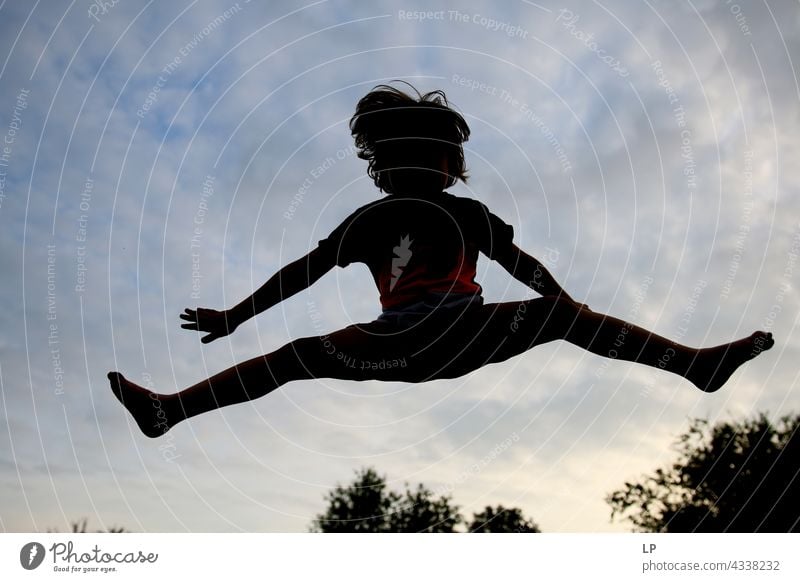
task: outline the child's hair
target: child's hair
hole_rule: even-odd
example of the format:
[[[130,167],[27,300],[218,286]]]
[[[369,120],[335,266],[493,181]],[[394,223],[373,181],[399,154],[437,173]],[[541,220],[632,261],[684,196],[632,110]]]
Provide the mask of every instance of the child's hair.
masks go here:
[[[378,85],[359,101],[349,125],[357,147],[359,157],[369,161],[368,174],[380,190],[392,194],[392,187],[386,171],[398,165],[398,160],[408,159],[409,154],[421,154],[422,159],[432,159],[432,155],[446,156],[448,168],[448,177],[445,187],[453,186],[459,179],[466,182],[467,178],[462,143],[468,140],[470,129],[462,116],[450,107],[443,90],[432,91],[422,95],[409,84],[416,93],[417,99],[389,85]]]

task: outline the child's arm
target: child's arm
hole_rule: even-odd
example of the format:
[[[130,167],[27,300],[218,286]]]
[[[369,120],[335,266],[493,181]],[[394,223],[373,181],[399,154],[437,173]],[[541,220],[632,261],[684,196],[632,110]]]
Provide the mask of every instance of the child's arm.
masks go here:
[[[242,323],[310,286],[336,265],[329,256],[316,249],[307,255],[285,266],[250,296],[231,309],[224,311],[200,308],[196,310],[187,309],[179,316],[190,323],[181,325],[185,329],[193,329],[209,333],[200,340],[207,343],[230,334]]]
[[[228,311],[230,318],[238,325],[303,290],[309,287],[334,267],[335,263],[323,254],[318,248],[305,256],[285,266],[274,275],[249,297],[245,299]]]
[[[495,254],[494,259],[509,272],[514,278],[527,285],[544,296],[553,295],[560,296],[575,303],[574,299],[560,286],[552,275],[540,261],[524,252],[513,243]]]

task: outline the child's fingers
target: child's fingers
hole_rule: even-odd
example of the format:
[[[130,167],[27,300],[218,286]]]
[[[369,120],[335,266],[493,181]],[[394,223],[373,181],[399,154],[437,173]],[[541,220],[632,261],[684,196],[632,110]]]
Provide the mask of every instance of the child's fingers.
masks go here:
[[[191,323],[187,324],[182,324],[181,327],[183,329],[197,330],[198,328],[198,324],[196,323]]]
[[[197,311],[186,308],[183,313],[179,314],[179,317],[184,320],[196,322],[198,318],[198,314]]]

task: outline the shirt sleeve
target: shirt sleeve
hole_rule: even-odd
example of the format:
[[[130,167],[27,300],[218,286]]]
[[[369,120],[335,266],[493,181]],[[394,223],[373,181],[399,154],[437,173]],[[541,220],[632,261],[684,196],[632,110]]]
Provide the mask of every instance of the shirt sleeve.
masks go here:
[[[345,267],[354,262],[358,262],[362,260],[358,252],[360,247],[358,239],[358,224],[355,219],[358,214],[355,213],[346,219],[337,227],[333,230],[329,236],[319,241],[318,246],[319,250],[333,261],[338,267]]]
[[[482,203],[478,202],[478,207],[479,211],[476,219],[479,235],[479,249],[488,257],[493,260],[503,251],[507,249],[513,244],[514,232],[513,227],[505,222],[489,210],[487,206]]]

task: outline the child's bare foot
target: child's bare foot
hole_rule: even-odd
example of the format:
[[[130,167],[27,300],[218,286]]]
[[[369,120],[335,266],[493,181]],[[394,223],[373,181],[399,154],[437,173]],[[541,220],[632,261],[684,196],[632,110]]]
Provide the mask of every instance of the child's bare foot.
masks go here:
[[[774,345],[771,333],[756,331],[750,336],[731,343],[709,348],[700,349],[685,377],[702,390],[709,393],[714,392],[721,388],[738,367]]]
[[[113,393],[131,414],[144,434],[152,439],[164,434],[170,429],[172,424],[165,407],[167,403],[163,401],[161,396],[128,380],[121,374],[117,372],[109,372],[108,376]]]

